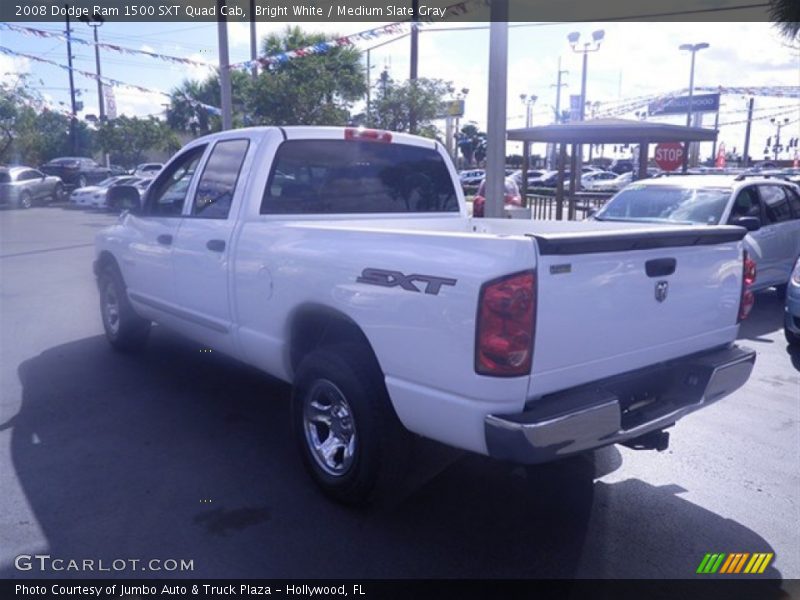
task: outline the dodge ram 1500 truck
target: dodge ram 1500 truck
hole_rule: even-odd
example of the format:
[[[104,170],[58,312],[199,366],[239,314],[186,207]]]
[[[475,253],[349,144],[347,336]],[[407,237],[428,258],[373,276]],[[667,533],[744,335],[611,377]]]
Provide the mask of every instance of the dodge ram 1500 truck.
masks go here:
[[[189,142],[162,170],[139,202],[137,190],[118,188],[131,210],[97,236],[95,265],[103,326],[111,345],[122,352],[142,348],[153,321],[293,384],[292,423],[306,467],[317,484],[333,499],[357,504],[369,498],[380,475],[404,447],[397,442],[410,432],[462,449],[522,464],[542,463],[619,442],[637,448],[664,449],[669,435],[664,430],[689,413],[709,405],[743,385],[751,373],[756,353],[734,345],[740,321],[751,308],[754,268],[743,249],[744,228],[732,226],[675,226],[598,222],[559,222],[469,218],[457,175],[441,143],[393,132],[346,128],[269,127],[226,131]]]

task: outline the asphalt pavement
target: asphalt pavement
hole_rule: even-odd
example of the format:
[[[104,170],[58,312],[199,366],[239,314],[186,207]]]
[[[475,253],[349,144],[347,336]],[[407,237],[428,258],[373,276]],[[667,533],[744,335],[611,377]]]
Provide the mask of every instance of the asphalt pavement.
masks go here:
[[[741,329],[741,343],[759,351],[750,381],[735,394],[683,420],[671,430],[671,447],[662,453],[613,447],[551,467],[530,471],[420,440],[414,445],[415,473],[395,496],[367,510],[348,510],[324,499],[305,474],[289,430],[288,387],[252,369],[156,328],[146,353],[132,357],[113,353],[103,337],[91,264],[93,234],[116,218],[107,214],[43,207],[0,213],[0,577],[95,576],[104,574],[21,571],[14,564],[18,554],[45,554],[66,559],[181,559],[194,561],[192,572],[122,571],[123,576],[314,578],[498,577],[509,578],[692,578],[705,552],[773,552],[776,556],[763,576],[770,590],[800,576],[800,353],[788,349],[781,330],[781,303],[771,291],[758,296],[753,314]]]

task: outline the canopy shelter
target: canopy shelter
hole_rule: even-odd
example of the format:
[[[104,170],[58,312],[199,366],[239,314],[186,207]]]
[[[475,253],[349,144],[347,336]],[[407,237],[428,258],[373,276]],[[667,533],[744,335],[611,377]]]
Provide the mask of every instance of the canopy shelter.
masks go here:
[[[572,145],[571,154],[572,158],[569,212],[569,218],[574,218],[574,192],[580,179],[579,147],[583,144],[636,144],[640,146],[637,178],[646,178],[649,144],[665,142],[692,142],[715,141],[718,134],[717,130],[635,120],[611,119],[597,119],[560,124],[555,124],[509,130],[506,137],[510,141],[552,143],[558,146],[558,161],[559,181],[556,195],[557,209],[557,218],[561,220],[563,213],[563,179],[566,157],[566,145]],[[527,164],[523,164],[522,184],[525,191],[527,187]]]

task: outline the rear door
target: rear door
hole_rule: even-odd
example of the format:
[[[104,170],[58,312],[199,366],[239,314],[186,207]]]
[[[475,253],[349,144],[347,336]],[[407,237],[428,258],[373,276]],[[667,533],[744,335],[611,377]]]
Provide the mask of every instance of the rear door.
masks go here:
[[[179,227],[184,204],[191,191],[197,167],[206,149],[206,145],[199,145],[186,150],[175,158],[153,183],[147,193],[141,214],[126,216],[126,229],[132,237],[128,240],[128,250],[124,255],[122,267],[130,298],[148,311],[171,320],[175,315],[176,285],[173,266],[173,246]]]
[[[227,353],[235,353],[231,328],[232,322],[228,283],[233,231],[238,207],[244,186],[241,175],[250,144],[249,138],[244,138],[218,140],[213,146],[203,166],[187,213],[183,218],[173,246],[176,289],[176,299],[185,317],[191,324],[193,337],[202,341],[214,348]]]

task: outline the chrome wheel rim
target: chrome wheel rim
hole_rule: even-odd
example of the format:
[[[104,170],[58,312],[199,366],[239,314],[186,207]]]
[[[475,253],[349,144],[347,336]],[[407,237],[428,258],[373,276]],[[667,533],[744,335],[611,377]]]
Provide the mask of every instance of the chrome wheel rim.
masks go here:
[[[31,198],[28,194],[24,194],[26,195],[23,195],[21,200],[21,204],[23,208],[30,208],[32,204],[31,199]]]
[[[329,475],[339,477],[345,475],[353,465],[357,443],[357,437],[352,409],[341,391],[332,381],[322,379],[314,382],[304,397],[303,406],[303,427],[308,448],[318,466]]]
[[[117,295],[115,287],[111,281],[105,286],[103,298],[103,314],[105,322],[109,330],[112,335],[117,335],[120,325],[120,320],[119,299]]]

